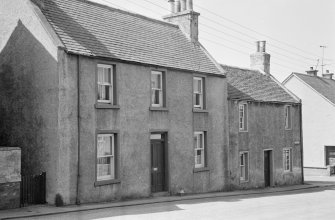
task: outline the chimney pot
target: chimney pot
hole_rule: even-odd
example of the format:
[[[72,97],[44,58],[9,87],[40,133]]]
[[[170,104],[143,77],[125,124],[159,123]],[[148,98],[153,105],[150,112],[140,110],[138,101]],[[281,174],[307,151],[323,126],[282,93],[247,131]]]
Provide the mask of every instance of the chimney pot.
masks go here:
[[[170,9],[171,13],[175,13],[175,0],[169,0],[170,5]]]
[[[266,52],[266,41],[262,41],[261,40],[260,45],[261,52]]]
[[[260,41],[256,41],[256,52],[260,52]]]
[[[176,13],[180,12],[181,8],[180,0],[175,0],[175,13]]]
[[[193,11],[193,0],[187,0],[187,10]]]
[[[185,11],[186,9],[186,0],[181,0],[181,11]]]

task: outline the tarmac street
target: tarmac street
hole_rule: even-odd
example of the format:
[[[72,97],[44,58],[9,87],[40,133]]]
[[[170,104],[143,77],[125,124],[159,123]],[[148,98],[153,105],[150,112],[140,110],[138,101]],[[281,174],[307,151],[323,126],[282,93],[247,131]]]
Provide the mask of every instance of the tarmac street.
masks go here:
[[[137,219],[141,220],[156,219],[176,220],[181,219],[190,219],[194,220],[207,219],[232,219],[265,220],[272,219],[299,220],[297,219],[305,220],[314,219],[318,220],[323,219],[334,219],[335,201],[334,203],[335,193],[335,186],[313,188],[269,194],[240,195],[240,196],[199,199],[141,205],[103,209],[70,213],[55,215],[26,218],[31,220],[34,219],[38,220],[42,219],[55,220],[66,219],[77,220],[111,220],[116,219],[120,220]]]
[[[300,185],[250,190],[244,190],[229,192],[223,192],[180,196],[156,197],[152,198],[108,203],[75,205],[70,206],[58,207],[47,205],[28,206],[23,208],[0,211],[0,219],[15,219],[40,220],[44,219],[53,220],[115,220],[142,219],[169,220],[190,219],[195,220],[210,219],[231,220],[240,219],[263,220],[274,219],[297,220],[301,219],[306,220],[311,220],[334,219],[335,201],[335,176],[331,177],[310,176],[305,178],[306,181],[304,185]]]

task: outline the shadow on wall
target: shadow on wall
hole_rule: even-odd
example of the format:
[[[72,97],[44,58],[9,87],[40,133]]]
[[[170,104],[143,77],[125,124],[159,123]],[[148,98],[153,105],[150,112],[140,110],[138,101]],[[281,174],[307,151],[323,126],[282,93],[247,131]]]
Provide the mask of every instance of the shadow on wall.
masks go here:
[[[48,14],[53,14],[52,18],[53,18],[52,22],[57,26],[58,34],[62,36],[69,36],[65,38],[68,39],[70,38],[73,39],[62,43],[65,44],[65,48],[69,44],[73,45],[68,48],[75,48],[77,53],[78,52],[85,55],[92,56],[96,55],[109,57],[113,57],[118,58],[112,54],[104,44],[94,35],[83,26],[71,17],[54,2],[52,1],[46,1],[40,8],[47,17],[49,17]],[[90,15],[82,15],[84,21]],[[74,4],[71,1],[65,4]],[[57,16],[54,15],[57,14]]]
[[[47,160],[45,146],[47,139],[42,135],[57,127],[51,128],[51,121],[58,120],[49,116],[57,111],[58,99],[58,82],[57,75],[50,77],[49,70],[53,68],[55,74],[57,71],[57,62],[23,24],[20,20],[0,54],[0,145],[9,146],[18,146],[22,147],[22,174],[29,174],[38,173],[43,170],[42,166],[43,160]],[[41,103],[46,100],[48,100],[49,107]]]

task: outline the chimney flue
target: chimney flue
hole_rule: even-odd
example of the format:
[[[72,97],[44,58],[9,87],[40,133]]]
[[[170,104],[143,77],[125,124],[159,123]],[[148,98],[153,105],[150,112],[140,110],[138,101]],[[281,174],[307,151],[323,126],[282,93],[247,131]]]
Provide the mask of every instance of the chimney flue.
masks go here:
[[[170,9],[171,13],[175,13],[175,0],[169,0],[170,5]]]
[[[181,0],[181,11],[185,11],[186,9],[186,0]]]
[[[307,70],[306,73],[311,76],[317,76],[317,74],[318,70],[314,70],[314,68],[312,67],[310,67],[310,70]]]
[[[187,0],[187,10],[193,11],[193,0]]]
[[[327,69],[325,74],[322,74],[323,78],[329,79],[333,79],[333,77],[334,73],[330,73],[329,69],[328,71]]]
[[[175,4],[174,2],[175,6],[175,13],[176,13],[180,12],[181,8],[180,0],[175,0]]]
[[[252,53],[250,57],[251,65],[250,63],[251,68],[255,69],[259,69],[266,73],[266,74],[270,74],[270,54],[266,53],[266,41],[257,41],[256,44],[256,51],[253,55]]]

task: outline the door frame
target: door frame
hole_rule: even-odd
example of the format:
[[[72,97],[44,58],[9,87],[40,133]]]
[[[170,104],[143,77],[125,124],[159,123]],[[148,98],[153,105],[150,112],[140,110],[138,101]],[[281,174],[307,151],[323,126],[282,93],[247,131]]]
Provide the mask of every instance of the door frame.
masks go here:
[[[264,183],[265,186],[265,177],[264,173],[265,169],[264,165],[265,159],[265,152],[270,152],[270,159],[269,157],[270,163],[269,162],[270,166],[270,168],[269,166],[270,172],[270,186],[271,188],[274,184],[274,168],[273,170],[274,166],[274,152],[273,148],[268,148],[270,149],[264,149],[263,152],[263,167]]]
[[[161,192],[169,192],[170,188],[169,168],[169,159],[168,138],[168,131],[166,130],[150,130],[149,137],[150,156],[150,163],[149,167],[150,173],[149,171],[150,190],[150,192],[151,194],[156,193],[151,190],[152,174],[152,152],[153,154],[151,147],[151,135],[154,134],[160,134],[163,136],[162,143],[163,141],[164,155],[164,173],[165,177],[164,184],[164,190]]]

